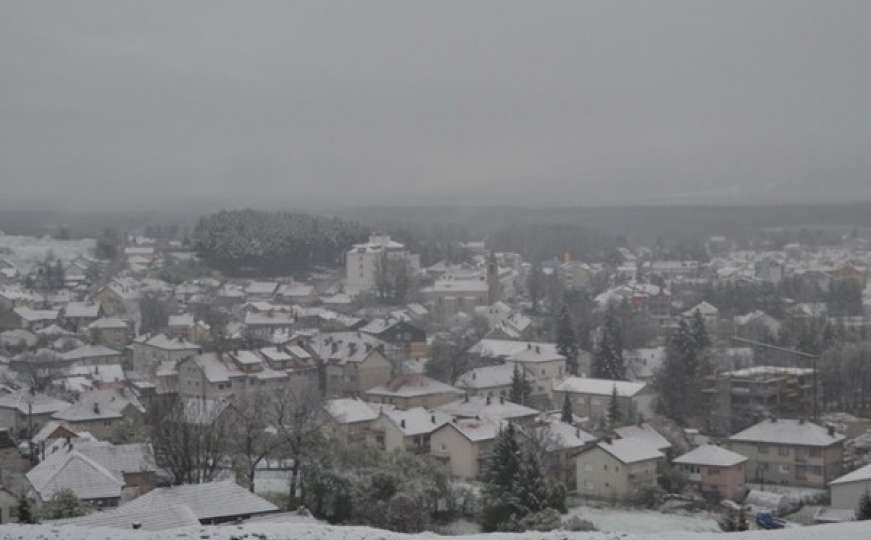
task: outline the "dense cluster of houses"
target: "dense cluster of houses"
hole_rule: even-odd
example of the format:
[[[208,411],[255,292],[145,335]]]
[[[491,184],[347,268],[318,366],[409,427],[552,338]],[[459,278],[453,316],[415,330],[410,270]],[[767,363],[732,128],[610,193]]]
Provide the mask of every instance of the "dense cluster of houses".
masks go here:
[[[831,489],[833,508],[851,509],[871,482],[871,469],[851,446],[871,425],[856,417],[846,424],[808,416],[815,375],[812,368],[760,363],[752,347],[731,343],[716,349],[716,375],[705,390],[712,408],[725,422],[708,433],[682,429],[657,414],[653,377],[665,358],[664,336],[681,319],[698,313],[712,329],[726,324],[734,335],[761,325],[775,335],[783,321],[759,310],[725,320],[711,302],[688,302],[692,292],[712,284],[771,283],[798,276],[824,288],[837,279],[866,284],[871,257],[862,245],[810,251],[792,245],[778,251],[735,251],[719,246],[710,262],[656,260],[643,249],[620,249],[620,264],[586,263],[565,258],[542,263],[542,274],[571,290],[604,284],[593,299],[600,310],[618,302],[655,321],[658,335],[643,347],[624,350],[629,381],[591,378],[591,351],[579,351],[577,374],[571,374],[539,314],[529,312],[528,284],[533,266],[516,253],[488,253],[481,243],[469,243],[467,263],[421,266],[420,257],[388,236],[376,236],[348,250],[343,271],[324,270],[305,279],[221,279],[211,272],[173,285],[160,279],[162,267],[196,259],[179,244],[132,236],[122,253],[123,269],[98,281],[89,281],[103,263],[83,256],[67,262],[64,287],[50,291],[30,290],[14,265],[0,258],[0,428],[36,465],[27,473],[27,495],[42,503],[59,489],[71,488],[79,498],[103,509],[132,498],[131,502],[105,514],[125,521],[136,503],[155,511],[173,506],[173,520],[203,523],[275,510],[252,499],[250,512],[224,515],[202,507],[195,487],[164,488],[146,442],[114,445],[108,441],[121,423],[141,420],[150,398],[175,395],[194,402],[221,404],[252,393],[284,388],[299,396],[315,391],[323,401],[324,431],[338,441],[430,455],[445,463],[453,476],[475,481],[485,472],[497,437],[507,423],[514,423],[523,437],[540,441],[547,454],[547,470],[579,495],[612,500],[627,500],[644,488],[655,486],[664,468],[679,469],[700,492],[728,499],[741,499],[751,483]],[[477,325],[485,328],[462,352],[464,370],[451,380],[437,380],[425,374],[434,335]],[[403,261],[420,283],[405,304],[386,307],[359,301],[377,285],[384,260]],[[164,324],[143,332],[145,297],[173,307]],[[788,317],[825,316],[824,307],[790,303]],[[510,400],[518,372],[529,386],[521,404]],[[602,427],[610,409],[617,407],[625,425]],[[871,296],[865,287],[865,313],[849,323],[867,325]],[[234,486],[212,487],[237,502]],[[735,430],[733,418],[754,418]]]

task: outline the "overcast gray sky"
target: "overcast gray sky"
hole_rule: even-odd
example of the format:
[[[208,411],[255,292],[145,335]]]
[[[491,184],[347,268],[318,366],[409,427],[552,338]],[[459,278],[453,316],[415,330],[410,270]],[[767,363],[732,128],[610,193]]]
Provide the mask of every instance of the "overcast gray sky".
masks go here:
[[[871,2],[865,0],[687,1],[347,1],[56,1],[10,0],[0,3],[0,184],[4,201],[48,201],[82,208],[109,201],[132,207],[203,198],[223,203],[289,207],[383,203],[576,204],[655,202],[777,202],[871,200]]]

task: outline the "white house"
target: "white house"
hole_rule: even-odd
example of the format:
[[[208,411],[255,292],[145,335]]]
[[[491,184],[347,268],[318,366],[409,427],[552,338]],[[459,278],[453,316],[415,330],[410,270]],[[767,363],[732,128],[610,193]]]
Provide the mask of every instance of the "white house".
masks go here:
[[[866,492],[871,493],[871,464],[863,467],[842,476],[829,483],[831,498],[831,508],[847,510],[857,510],[860,499]]]
[[[606,439],[593,446],[589,446],[578,453],[576,460],[577,482],[578,493],[585,496],[615,500],[630,497],[643,488],[655,486],[657,481],[657,463],[666,457],[655,448],[643,441],[635,439],[620,439],[612,440]]]
[[[411,253],[404,244],[392,240],[388,235],[371,235],[367,243],[354,245],[346,254],[346,286],[349,290],[359,292],[368,291],[375,287],[376,276],[379,263],[384,256],[391,260],[401,260],[405,262],[412,272],[418,272],[420,267],[420,256]]]

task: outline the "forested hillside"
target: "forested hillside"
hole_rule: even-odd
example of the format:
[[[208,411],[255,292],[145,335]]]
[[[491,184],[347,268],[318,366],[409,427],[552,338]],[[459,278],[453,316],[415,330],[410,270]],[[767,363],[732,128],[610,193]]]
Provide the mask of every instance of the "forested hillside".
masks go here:
[[[343,253],[355,243],[365,240],[367,232],[363,227],[355,223],[339,219],[284,212],[269,212],[250,210],[223,211],[202,217],[193,232],[193,244],[201,258],[213,267],[232,274],[251,272],[266,274],[287,274],[306,271],[317,265],[335,265],[340,263]]]

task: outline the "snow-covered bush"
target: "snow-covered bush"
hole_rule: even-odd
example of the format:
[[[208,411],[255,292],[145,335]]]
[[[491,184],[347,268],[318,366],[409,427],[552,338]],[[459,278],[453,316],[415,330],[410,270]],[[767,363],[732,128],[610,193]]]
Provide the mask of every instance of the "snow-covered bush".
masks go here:
[[[583,519],[579,516],[575,515],[565,521],[562,526],[562,529],[573,532],[583,532],[596,531],[597,529],[591,521]]]

